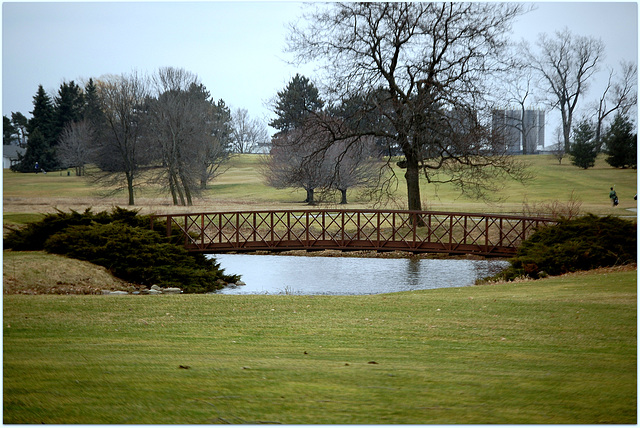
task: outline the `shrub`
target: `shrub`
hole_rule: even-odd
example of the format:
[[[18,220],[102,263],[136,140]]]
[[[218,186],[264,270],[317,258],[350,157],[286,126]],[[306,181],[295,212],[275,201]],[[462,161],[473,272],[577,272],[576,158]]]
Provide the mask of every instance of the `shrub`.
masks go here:
[[[170,242],[164,235],[166,224],[157,224],[157,229],[153,231],[149,229],[149,217],[138,216],[137,212],[117,208],[111,213],[105,212],[94,214],[89,210],[82,214],[76,212],[49,214],[42,221],[30,224],[23,229],[11,231],[5,239],[5,248],[34,251],[42,250],[90,262],[107,268],[117,277],[130,282],[148,285],[156,284],[162,287],[181,287],[185,292],[198,293],[211,291],[221,288],[220,282],[236,282],[240,277],[235,275],[226,275],[215,260],[207,258],[201,254],[191,254],[179,244]]]
[[[582,217],[571,219],[561,219],[557,224],[541,228],[521,244],[515,257],[510,260],[512,266],[497,277],[510,280],[520,276],[526,276],[536,279],[543,272],[550,275],[559,275],[565,273],[624,264],[635,262],[637,257],[636,224],[616,217],[598,217],[591,214]]]
[[[81,213],[72,210],[68,213],[60,211],[53,214],[46,214],[41,221],[29,223],[25,227],[15,228],[9,228],[9,232],[4,238],[3,244],[5,249],[11,249],[17,251],[42,251],[45,243],[49,237],[71,226],[88,225],[95,223],[102,224],[117,222],[140,228],[149,229],[150,225],[150,216],[140,216],[137,211],[116,207],[111,213],[107,212],[93,213],[90,208]],[[158,235],[164,237],[166,228],[166,221],[156,221],[154,229]],[[179,244],[180,235],[178,227],[174,225],[173,243]]]

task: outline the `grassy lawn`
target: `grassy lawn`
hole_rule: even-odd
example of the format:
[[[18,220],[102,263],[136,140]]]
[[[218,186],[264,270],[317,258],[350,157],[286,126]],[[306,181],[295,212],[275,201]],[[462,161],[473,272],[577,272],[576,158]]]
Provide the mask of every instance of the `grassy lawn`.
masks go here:
[[[185,295],[173,296],[4,296],[3,311],[4,367],[4,423],[194,424],[279,422],[289,424],[466,423],[557,424],[636,423],[637,315],[636,270],[576,274],[539,281],[370,296],[274,296]]]
[[[429,210],[480,212],[499,212],[522,213],[524,201],[531,205],[547,203],[551,201],[568,202],[572,197],[582,203],[582,211],[598,214],[630,215],[629,208],[637,208],[633,197],[637,191],[637,170],[610,168],[601,155],[594,168],[583,170],[571,165],[569,159],[565,159],[561,165],[551,156],[543,155],[522,157],[529,164],[533,179],[525,184],[509,181],[492,202],[471,199],[461,195],[450,185],[435,185],[422,181],[423,208]],[[170,197],[153,187],[139,190],[136,197],[138,206],[142,211],[159,213],[194,210],[237,210],[302,208],[305,196],[304,191],[297,189],[275,189],[265,185],[259,170],[260,155],[236,155],[230,159],[227,171],[211,183],[202,198],[195,200],[195,206],[190,208],[174,207],[170,205]],[[90,185],[84,178],[57,172],[46,174],[19,174],[4,169],[3,177],[4,216],[13,214],[51,212],[54,208],[83,210],[90,207],[104,210],[116,205],[125,206],[127,199],[124,193],[108,197],[101,197],[99,188]],[[399,184],[395,193],[396,201],[388,203],[387,208],[406,208],[406,188],[402,170],[396,169]],[[350,208],[372,207],[373,202],[364,198],[359,191],[354,190],[349,193]],[[612,208],[608,197],[609,187],[615,186],[620,199],[620,206]],[[337,200],[327,206],[336,207]]]
[[[35,295],[3,294],[3,423],[191,424],[276,422],[290,424],[462,423],[547,424],[637,423],[637,272],[612,269],[528,282],[368,296],[295,296],[165,295],[161,296]],[[556,200],[566,204],[572,197],[581,202],[584,213],[634,215],[637,171],[616,170],[599,158],[596,167],[583,172],[565,159],[562,166],[549,156],[528,156],[535,179],[525,185],[507,182],[498,203],[468,200],[449,186],[423,185],[424,209],[477,212],[522,212],[523,202],[542,204]],[[214,181],[194,207],[175,207],[156,189],[145,189],[136,195],[141,213],[157,212],[306,208],[303,191],[273,189],[263,184],[257,155],[234,156],[227,172]],[[3,225],[27,224],[56,209],[103,210],[127,204],[125,194],[104,198],[82,178],[62,173],[22,174],[3,172]],[[48,287],[73,284],[80,292],[103,288],[128,288],[104,271],[80,262],[42,253],[3,253],[3,284],[5,293],[33,290],[46,294]],[[349,208],[371,207],[355,190],[350,195]],[[401,208],[406,199],[401,170],[397,201],[387,208]],[[607,193],[614,184],[622,203],[612,209]]]

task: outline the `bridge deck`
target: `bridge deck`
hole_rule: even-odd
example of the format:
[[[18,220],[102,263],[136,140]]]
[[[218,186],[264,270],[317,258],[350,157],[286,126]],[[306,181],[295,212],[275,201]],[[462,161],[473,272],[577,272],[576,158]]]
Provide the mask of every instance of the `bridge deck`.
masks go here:
[[[446,212],[361,210],[285,210],[279,211],[212,212],[206,213],[157,215],[152,217],[152,226],[164,223],[168,236],[182,240],[189,251],[209,253],[260,251],[311,250],[335,249],[345,251],[360,250],[426,252],[457,254],[475,254],[487,256],[512,256],[516,251],[518,246],[540,226],[555,222],[547,218]]]

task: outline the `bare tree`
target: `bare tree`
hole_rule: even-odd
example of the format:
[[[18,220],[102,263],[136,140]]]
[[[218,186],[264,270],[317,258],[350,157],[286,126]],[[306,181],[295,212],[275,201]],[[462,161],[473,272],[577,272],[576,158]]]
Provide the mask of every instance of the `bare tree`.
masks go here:
[[[250,118],[246,109],[239,108],[232,113],[232,151],[236,153],[254,153],[260,145],[263,145],[270,139],[265,124],[256,119]]]
[[[574,113],[580,99],[587,90],[590,78],[598,71],[599,63],[604,54],[604,45],[601,40],[590,37],[573,35],[567,28],[551,37],[546,34],[540,34],[537,44],[540,52],[535,53],[526,45],[525,54],[533,69],[538,72],[542,82],[549,94],[549,102],[552,108],[557,108],[561,111],[565,152],[570,152],[570,138]]]
[[[306,192],[305,202],[311,205],[316,204],[315,189],[326,187],[328,173],[325,158],[325,153],[316,152],[317,142],[317,135],[316,130],[303,126],[287,131],[282,131],[274,136],[270,153],[267,158],[262,172],[267,184],[276,188],[283,188],[296,187],[303,188]]]
[[[98,82],[97,87],[107,130],[96,146],[96,163],[101,171],[94,176],[96,181],[106,187],[114,187],[114,190],[127,189],[129,205],[135,205],[134,190],[141,168],[149,162],[150,154],[143,140],[145,128],[145,105],[148,99],[149,92],[147,79],[134,72],[128,75],[108,76]]]
[[[498,59],[507,43],[505,35],[513,18],[522,12],[521,6],[504,3],[374,3],[314,4],[315,8],[300,25],[292,27],[289,42],[289,50],[295,53],[299,62],[322,61],[324,90],[331,100],[343,100],[363,96],[367,109],[379,117],[379,126],[362,129],[353,128],[350,135],[337,135],[335,141],[353,136],[371,135],[390,142],[400,148],[404,157],[405,177],[407,184],[409,209],[421,210],[420,175],[422,171],[429,182],[448,182],[457,185],[463,191],[482,197],[490,188],[492,173],[514,175],[519,171],[512,158],[491,141],[487,126],[477,119],[479,112],[487,107],[485,83],[501,65]]]
[[[294,187],[303,187],[307,192],[306,202],[312,204],[316,202],[315,194],[318,190],[324,193],[334,189],[341,192],[341,204],[347,204],[347,190],[357,187],[375,186],[376,171],[379,159],[376,155],[376,148],[372,137],[353,137],[336,139],[336,134],[345,134],[344,124],[341,119],[322,114],[317,116],[309,116],[302,125],[291,130],[278,133],[274,138],[266,169],[263,173],[267,179],[267,183],[277,188]]]
[[[560,165],[566,153],[563,138],[563,132],[561,127],[556,127],[554,134],[556,142],[550,148],[553,157],[555,157],[558,161]]]
[[[521,64],[514,64],[513,69],[505,75],[504,79],[501,79],[501,89],[504,93],[500,98],[510,106],[514,106],[514,108],[510,108],[504,113],[508,116],[508,120],[496,123],[494,120],[494,127],[502,125],[504,129],[494,129],[494,132],[502,132],[507,136],[515,133],[519,134],[519,140],[522,141],[522,154],[530,154],[536,151],[535,144],[530,144],[531,141],[537,141],[535,133],[538,133],[540,124],[535,120],[531,120],[534,77],[531,69]]]
[[[209,94],[202,86],[201,95],[210,103],[211,107],[210,114],[204,119],[208,125],[211,135],[211,139],[209,143],[205,145],[204,150],[198,160],[200,171],[200,189],[204,191],[208,182],[214,179],[226,170],[226,162],[229,158],[231,141],[232,141],[231,112],[222,99],[217,102],[212,101]]]
[[[89,163],[95,158],[94,133],[93,129],[87,120],[83,120],[79,122],[71,122],[66,125],[59,139],[59,144],[56,153],[61,164],[67,166],[74,167],[76,176],[83,176],[85,172],[85,165]]]
[[[327,159],[330,168],[334,169],[327,172],[328,187],[336,189],[340,192],[341,196],[340,204],[347,204],[347,191],[352,188],[369,188],[376,187],[377,171],[379,167],[380,159],[376,152],[375,142],[373,137],[352,137],[348,139],[339,139],[333,143],[327,153]],[[326,135],[324,139],[331,139],[331,135]]]
[[[149,137],[157,151],[160,162],[159,173],[155,179],[168,187],[175,205],[192,205],[194,197],[199,194],[204,164],[208,164],[213,158],[212,154],[216,151],[216,141],[214,137],[214,107],[209,98],[209,94],[199,81],[196,75],[183,69],[165,67],[158,70],[152,78],[156,98],[149,101]]]
[[[617,81],[612,81],[615,74],[613,69],[610,69],[607,84],[598,102],[596,110],[596,133],[595,138],[599,152],[601,148],[601,137],[603,122],[611,113],[618,111],[625,116],[631,108],[637,104],[637,64],[623,61],[620,65],[621,69],[621,75]]]

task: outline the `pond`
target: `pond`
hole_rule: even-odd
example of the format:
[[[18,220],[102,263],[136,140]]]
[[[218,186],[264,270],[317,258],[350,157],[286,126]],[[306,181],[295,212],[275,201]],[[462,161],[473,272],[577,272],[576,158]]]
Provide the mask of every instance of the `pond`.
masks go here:
[[[494,275],[509,266],[509,262],[502,260],[421,259],[396,258],[314,257],[269,255],[218,254],[214,256],[227,274],[239,274],[246,285],[226,288],[218,292],[222,294],[284,294],[307,295],[352,295],[375,294],[473,285],[477,279]]]

